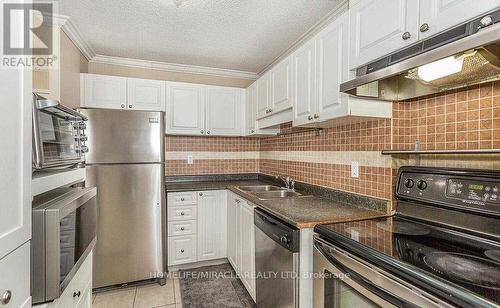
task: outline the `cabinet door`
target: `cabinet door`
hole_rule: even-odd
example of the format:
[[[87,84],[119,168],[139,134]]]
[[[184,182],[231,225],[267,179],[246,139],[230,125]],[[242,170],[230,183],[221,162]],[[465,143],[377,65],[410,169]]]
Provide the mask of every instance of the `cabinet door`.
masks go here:
[[[140,79],[128,78],[127,82],[128,94],[128,109],[152,111],[165,111],[165,81],[153,80]]]
[[[196,254],[196,235],[189,235],[185,236],[168,237],[168,266],[188,263],[192,263],[197,261]]]
[[[268,110],[270,106],[270,82],[271,84],[270,76],[269,72],[261,76],[257,81],[257,119],[262,118],[268,115]]]
[[[243,118],[242,107],[243,89],[209,86],[207,89],[207,103],[206,108],[207,112],[206,119],[206,135],[232,136],[242,136],[242,124]]]
[[[315,45],[314,40],[310,40],[292,55],[293,79],[293,90],[292,97],[294,105],[293,114],[294,114],[293,125],[301,125],[315,121],[314,120],[313,115],[316,111],[315,92],[316,83],[315,76]]]
[[[0,205],[0,259],[29,240],[31,236],[31,179],[32,139],[31,135],[32,127],[31,115],[33,106],[32,88],[31,84],[32,76],[29,70],[5,69],[0,71],[0,92],[2,99],[0,106],[0,194],[2,198]]]
[[[246,110],[245,115],[245,135],[252,135],[256,133],[256,118],[257,108],[256,110],[257,104],[257,82],[256,81],[246,89],[246,97],[245,106]]]
[[[126,109],[127,105],[127,78],[122,77],[88,74],[82,74],[82,92],[83,96],[81,100],[81,105],[84,107],[102,108],[111,109]]]
[[[226,210],[227,196],[225,191],[205,191],[199,192],[198,205],[198,225],[197,229],[198,239],[198,261],[218,259],[226,257]]]
[[[173,134],[204,135],[205,133],[205,98],[204,96],[205,86],[193,84],[168,82],[166,86],[167,99],[166,104],[166,134]]]
[[[471,19],[496,8],[500,7],[500,0],[483,0],[479,1],[461,0],[427,0],[425,1],[420,1],[420,22],[419,26],[420,36],[421,39],[435,34],[461,23]]]
[[[26,307],[31,307],[30,294],[30,243],[28,242],[17,249],[0,260],[0,297],[5,295],[9,291],[11,295],[11,299],[9,303],[5,305],[1,305],[1,307],[11,308]]]
[[[350,60],[350,69],[354,69],[362,65],[388,54],[412,43],[418,40],[418,1],[408,0],[365,0],[358,3],[350,8],[350,54],[352,58]],[[409,36],[406,39],[405,32],[408,32]]]
[[[240,208],[240,221],[241,231],[240,235],[241,251],[241,262],[240,269],[241,267],[242,280],[249,293],[255,298],[255,279],[251,278],[255,275],[255,253],[254,224],[254,211],[253,206],[244,201]]]
[[[317,121],[323,121],[346,115],[347,107],[347,103],[342,103],[339,85],[347,78],[348,70],[348,13],[345,13],[320,32],[316,37],[317,91]]]
[[[271,71],[271,105],[270,103],[271,112],[274,113],[282,111],[292,107],[291,94],[291,57],[288,57],[275,66]]]
[[[237,258],[237,254],[239,238],[238,234],[239,222],[239,207],[240,199],[233,193],[229,192],[227,202],[227,256],[229,261],[237,272],[239,271],[239,263]]]

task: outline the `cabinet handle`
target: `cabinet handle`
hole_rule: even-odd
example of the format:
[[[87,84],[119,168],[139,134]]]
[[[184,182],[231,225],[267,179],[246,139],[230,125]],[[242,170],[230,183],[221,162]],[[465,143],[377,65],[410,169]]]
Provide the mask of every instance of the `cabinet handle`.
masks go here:
[[[208,134],[206,135],[210,135],[210,131],[205,132]]]
[[[270,114],[272,111],[271,107],[269,110]]]
[[[6,290],[2,295],[0,299],[0,303],[3,305],[7,305],[10,301],[12,297],[12,292],[10,290]]]
[[[185,201],[185,198],[181,197],[180,199],[181,201]]]
[[[73,295],[74,299],[76,297],[80,297],[81,293],[79,290],[78,292],[74,292]]]
[[[240,200],[239,199],[235,199],[236,204],[237,203],[240,203]]]
[[[181,249],[180,252],[183,253],[184,253],[184,249]]]
[[[402,36],[403,41],[404,40],[407,40],[411,38],[411,33],[407,31],[408,32],[404,32]]]
[[[314,119],[319,119],[319,115],[318,114],[314,114]]]
[[[180,230],[183,231],[186,229],[183,227],[181,227]]]
[[[424,32],[428,31],[430,27],[429,28],[429,24],[425,23],[421,25],[419,30],[421,31],[419,32]]]
[[[204,134],[204,130],[200,130],[200,133],[203,134]]]
[[[129,108],[133,108],[133,105],[129,105]]]
[[[125,108],[125,104],[121,104],[121,108]]]
[[[202,194],[200,191],[199,196],[203,196],[203,192]]]
[[[186,214],[183,212],[181,212],[180,215],[183,216]]]
[[[256,131],[252,129],[250,132],[253,133]]]
[[[308,118],[308,120],[313,120],[313,116],[311,115],[309,115]]]

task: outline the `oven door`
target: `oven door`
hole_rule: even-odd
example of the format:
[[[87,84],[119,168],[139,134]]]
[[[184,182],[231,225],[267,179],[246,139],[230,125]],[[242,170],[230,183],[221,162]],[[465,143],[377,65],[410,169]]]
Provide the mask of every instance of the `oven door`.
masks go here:
[[[76,164],[81,161],[83,148],[80,144],[80,127],[83,127],[83,116],[80,117],[72,113],[71,109],[58,105],[46,105],[40,104],[46,100],[38,100],[36,95],[33,110],[33,169],[39,169]]]
[[[370,266],[363,261],[328,243],[319,238],[315,237],[314,244],[314,271],[315,275],[314,284],[314,307],[438,307],[449,306],[435,298],[434,298],[413,290],[398,279],[378,270],[374,266]]]
[[[57,298],[63,292],[95,245],[97,240],[97,225],[98,211],[96,197],[97,188],[94,187],[90,188],[79,188],[61,200],[56,200],[53,205],[47,208],[45,212],[46,237],[45,238],[46,247],[45,254],[46,270],[45,274],[46,288],[46,300],[51,300]]]

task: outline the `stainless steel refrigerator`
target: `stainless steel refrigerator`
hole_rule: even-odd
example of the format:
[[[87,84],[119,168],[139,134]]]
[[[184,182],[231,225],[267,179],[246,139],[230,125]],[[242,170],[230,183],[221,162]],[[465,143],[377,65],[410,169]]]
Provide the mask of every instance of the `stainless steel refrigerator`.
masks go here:
[[[80,109],[88,118],[86,131],[88,152],[85,156],[87,177],[86,186],[97,186],[97,199],[99,211],[97,241],[94,253],[93,280],[93,289],[154,278],[155,274],[164,272],[166,268],[166,208],[164,180],[164,112],[110,110],[102,109]]]

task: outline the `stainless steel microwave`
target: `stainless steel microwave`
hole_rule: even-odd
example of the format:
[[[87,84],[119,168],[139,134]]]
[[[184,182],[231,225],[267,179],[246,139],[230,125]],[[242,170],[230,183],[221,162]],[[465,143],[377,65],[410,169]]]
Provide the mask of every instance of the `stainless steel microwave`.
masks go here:
[[[68,285],[85,259],[91,252],[97,241],[97,219],[98,211],[96,199],[97,190],[94,186],[90,188],[59,188],[34,197],[32,212],[31,280],[32,296],[33,303],[41,303],[51,301],[59,297]]]
[[[33,94],[34,98],[33,107],[33,170],[73,165],[77,164],[82,161],[83,156],[88,150],[85,145],[86,137],[84,133],[85,127],[86,116],[60,104],[59,101],[46,99],[37,94]]]

